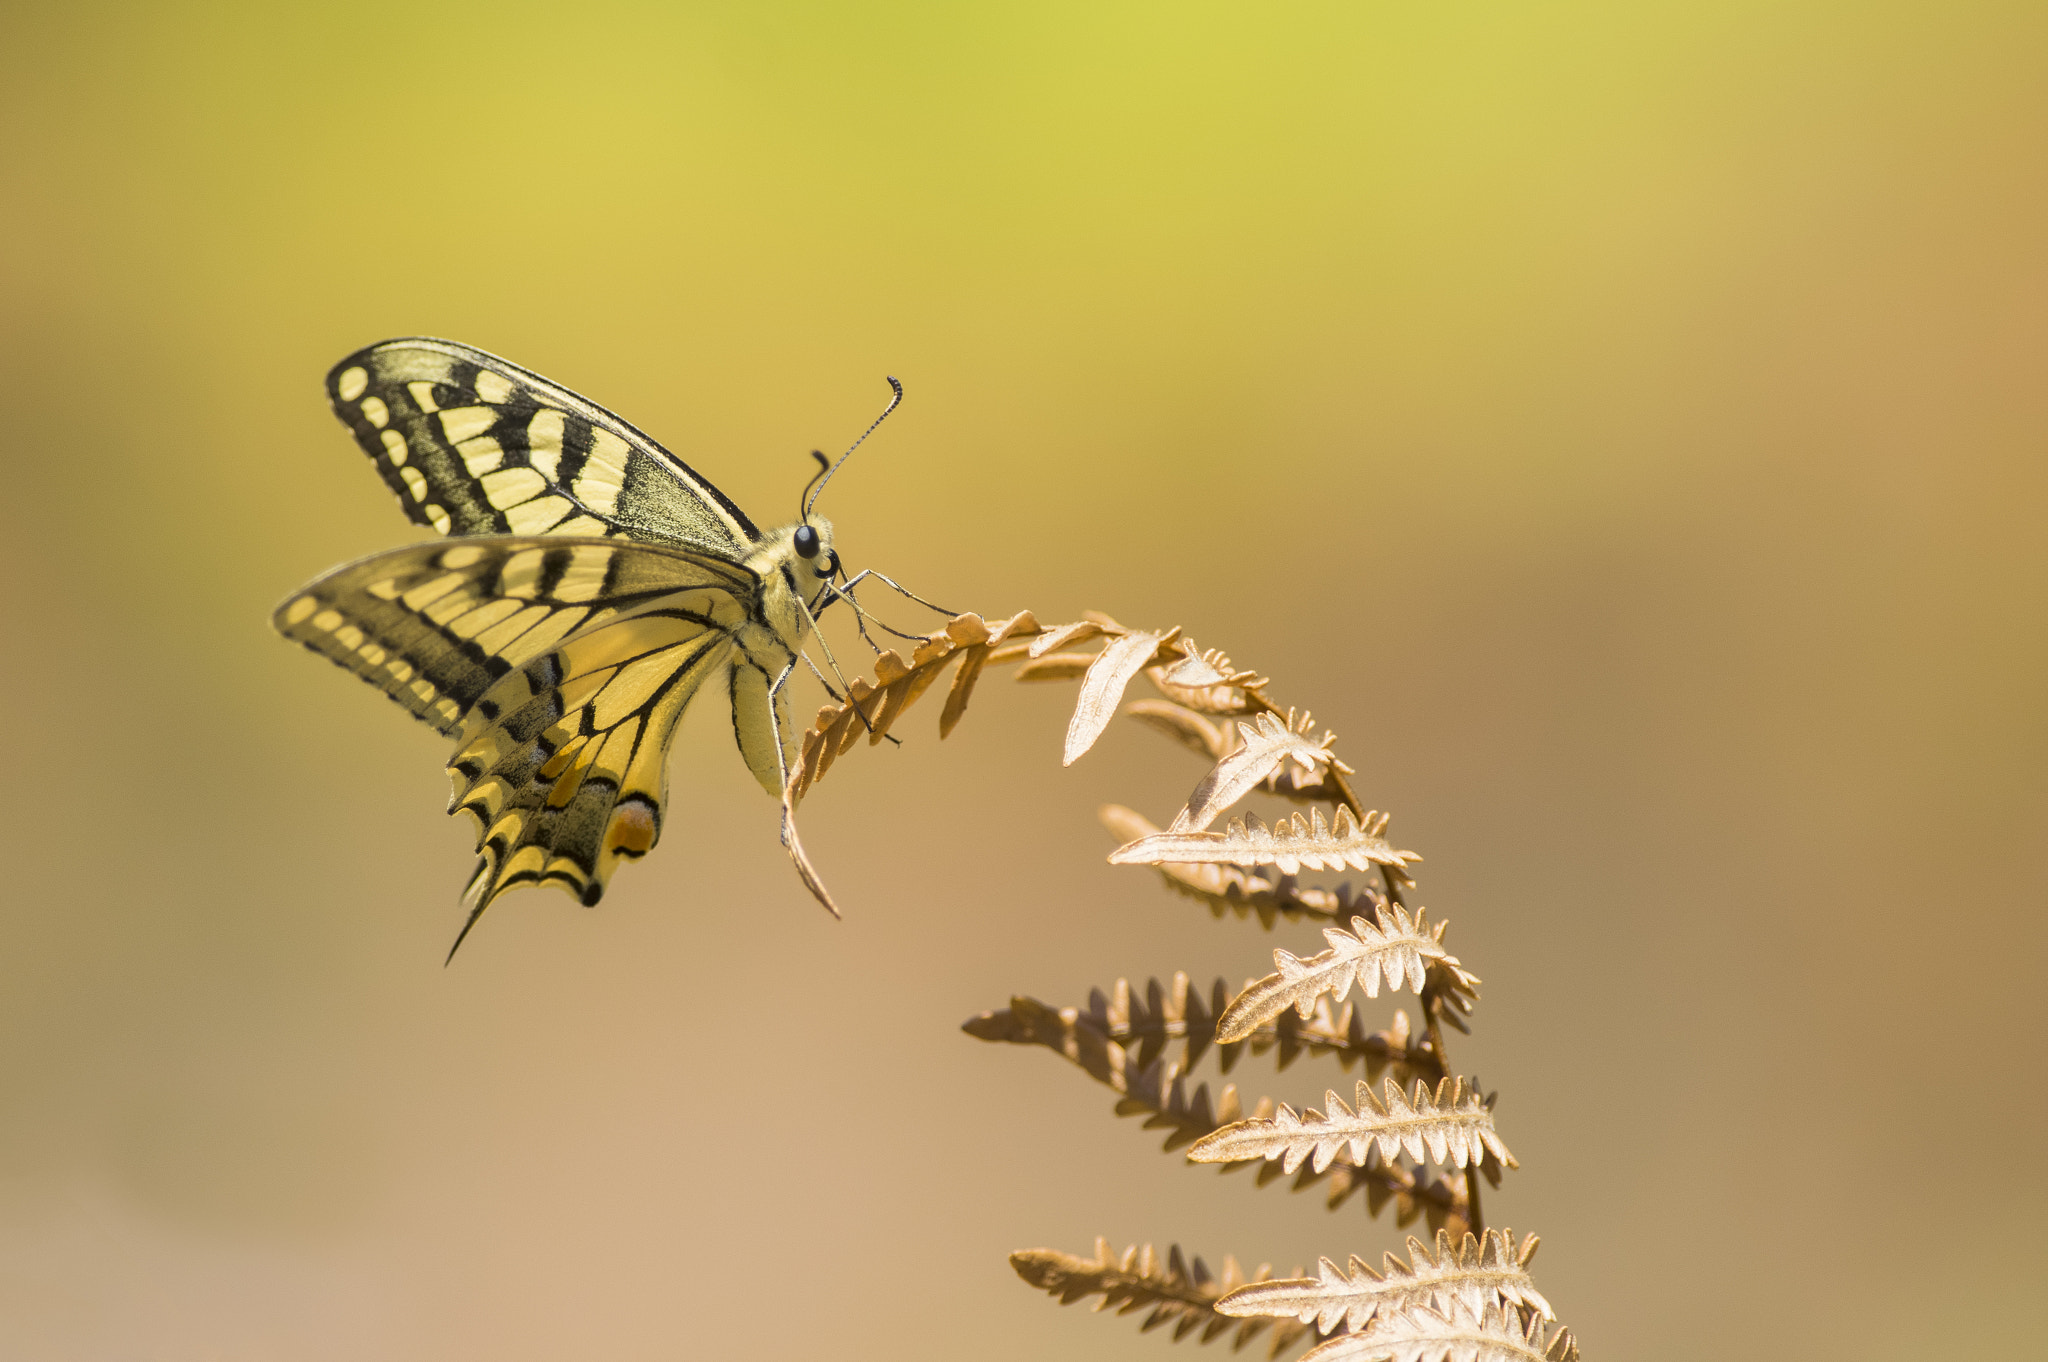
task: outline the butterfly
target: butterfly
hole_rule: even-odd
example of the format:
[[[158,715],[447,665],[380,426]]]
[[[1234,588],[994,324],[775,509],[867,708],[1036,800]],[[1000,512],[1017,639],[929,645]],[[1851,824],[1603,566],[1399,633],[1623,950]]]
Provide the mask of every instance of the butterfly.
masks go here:
[[[285,600],[272,615],[277,631],[356,674],[453,741],[451,807],[476,821],[478,862],[461,900],[468,911],[456,949],[493,901],[516,886],[555,884],[594,906],[620,861],[645,856],[661,835],[669,748],[683,711],[706,686],[723,695],[741,756],[766,791],[780,797],[795,753],[785,688],[820,610],[852,588],[833,546],[832,525],[811,510],[837,464],[819,460],[796,522],[765,532],[710,482],[623,419],[539,375],[462,343],[415,337],[383,341],[343,358],[326,377],[329,400],[412,520],[446,537],[371,555],[325,573]],[[901,401],[902,386],[890,378],[893,398],[872,429]]]

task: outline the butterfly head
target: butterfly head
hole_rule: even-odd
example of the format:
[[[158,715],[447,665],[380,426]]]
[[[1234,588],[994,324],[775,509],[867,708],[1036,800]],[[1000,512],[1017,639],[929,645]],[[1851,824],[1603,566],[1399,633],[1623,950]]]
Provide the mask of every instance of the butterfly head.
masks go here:
[[[840,564],[832,544],[832,528],[829,521],[816,515],[790,529],[790,549],[798,559],[808,564],[819,579],[829,579],[839,572]]]

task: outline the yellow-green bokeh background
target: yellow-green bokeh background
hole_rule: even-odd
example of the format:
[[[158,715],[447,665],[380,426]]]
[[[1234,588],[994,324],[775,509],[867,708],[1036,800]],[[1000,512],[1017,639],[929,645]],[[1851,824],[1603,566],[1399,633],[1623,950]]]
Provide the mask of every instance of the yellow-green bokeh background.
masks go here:
[[[1100,800],[1169,815],[1195,768],[1135,730],[1060,770],[1061,694],[994,685],[944,748],[917,717],[902,751],[861,752],[807,804],[807,837],[849,914],[833,924],[804,898],[719,720],[699,714],[680,740],[667,839],[591,913],[550,892],[508,899],[444,972],[469,845],[442,807],[441,741],[267,630],[268,608],[316,571],[412,535],[321,400],[326,366],[364,342],[414,331],[463,338],[563,380],[656,433],[766,520],[792,506],[809,447],[843,445],[901,375],[910,400],[827,495],[845,553],[961,607],[1187,624],[1332,724],[1487,990],[1459,1063],[1501,1090],[1500,1125],[1524,1164],[1488,1211],[1545,1237],[1539,1280],[1595,1356],[2015,1356],[2037,1332],[2048,1100],[2042,1096],[2048,292],[2048,11],[2035,3],[1315,5],[9,6],[0,22],[0,412],[9,776],[0,799],[0,1354],[50,1359],[1165,1357],[1190,1350],[1034,1297],[1009,1275],[1007,1249],[1147,1238],[1259,1262],[1399,1248],[1392,1225],[1182,1165],[1049,1054],[981,1046],[955,1027],[1016,991],[1069,1003],[1120,974],[1248,975],[1314,931],[1220,924],[1101,859]],[[1331,1073],[1252,1066],[1248,1085],[1313,1102]]]

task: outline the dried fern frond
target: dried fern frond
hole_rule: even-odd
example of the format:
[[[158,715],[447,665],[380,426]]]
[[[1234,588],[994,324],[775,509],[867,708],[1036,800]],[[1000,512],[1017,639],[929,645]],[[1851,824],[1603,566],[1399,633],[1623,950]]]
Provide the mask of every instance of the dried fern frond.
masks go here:
[[[1384,1082],[1384,1102],[1365,1081],[1357,1084],[1355,1112],[1333,1091],[1326,1092],[1327,1115],[1312,1109],[1299,1113],[1283,1104],[1271,1118],[1252,1118],[1221,1129],[1197,1142],[1187,1156],[1194,1162],[1233,1162],[1260,1159],[1280,1161],[1283,1172],[1292,1173],[1306,1160],[1319,1172],[1343,1155],[1346,1162],[1362,1166],[1368,1148],[1376,1145],[1384,1159],[1403,1151],[1418,1161],[1426,1152],[1435,1163],[1461,1168],[1493,1158],[1511,1168],[1518,1166],[1495,1131],[1489,1103],[1461,1077],[1444,1079],[1433,1093],[1419,1081],[1408,1095],[1389,1079]]]
[[[1305,1019],[1312,1013],[1317,996],[1327,993],[1342,1002],[1354,981],[1368,997],[1377,998],[1382,975],[1390,989],[1406,986],[1421,995],[1428,981],[1430,967],[1438,967],[1455,988],[1475,998],[1478,982],[1440,943],[1448,921],[1429,927],[1424,908],[1411,915],[1399,904],[1378,909],[1375,921],[1362,916],[1352,917],[1349,930],[1337,926],[1323,929],[1330,948],[1304,960],[1281,948],[1273,951],[1277,972],[1246,986],[1218,1020],[1217,1040],[1223,1044],[1234,1043],[1291,1006]]]
[[[802,847],[794,813],[803,796],[830,768],[835,759],[867,732],[872,745],[886,735],[905,709],[923,694],[956,657],[961,660],[939,721],[941,739],[956,725],[992,648],[1009,638],[1039,634],[1042,630],[1028,610],[993,624],[972,613],[957,616],[917,643],[908,662],[891,649],[876,658],[874,683],[855,677],[844,700],[822,707],[799,743],[798,757],[783,786],[780,830],[782,842],[805,887],[837,918],[840,912]]]
[[[1133,701],[1124,708],[1125,715],[1154,729],[1215,764],[1242,750],[1236,730],[1217,724],[1199,712],[1167,700],[1147,699]],[[1341,783],[1341,773],[1324,766],[1305,771],[1297,765],[1284,764],[1264,776],[1258,786],[1262,791],[1300,802],[1345,803],[1347,792]],[[1260,716],[1277,715],[1277,711],[1261,711]]]
[[[800,738],[798,759],[791,773],[785,799],[791,808],[824,776],[838,756],[849,750],[864,732],[874,744],[888,733],[905,709],[919,699],[953,660],[962,660],[941,717],[941,737],[946,736],[961,717],[989,651],[1010,638],[1041,634],[1041,628],[1028,610],[1004,620],[988,621],[973,613],[958,616],[917,642],[908,661],[892,650],[881,653],[875,660],[875,680],[852,679],[846,699],[821,707],[812,725]]]
[[[1272,865],[1291,875],[1305,866],[1312,869],[1390,867],[1405,878],[1406,866],[1421,860],[1415,853],[1397,850],[1382,836],[1389,817],[1369,811],[1361,822],[1342,806],[1327,825],[1320,810],[1312,810],[1308,821],[1298,813],[1268,828],[1255,816],[1229,822],[1224,832],[1170,830],[1144,838],[1118,849],[1108,857],[1113,864],[1224,863],[1245,867]]]
[[[1097,1296],[1093,1309],[1126,1315],[1150,1308],[1140,1331],[1149,1331],[1171,1324],[1175,1341],[1197,1333],[1204,1344],[1229,1332],[1233,1350],[1240,1350],[1270,1326],[1272,1335],[1265,1354],[1272,1359],[1312,1333],[1308,1325],[1292,1320],[1230,1318],[1216,1313],[1215,1301],[1248,1282],[1235,1258],[1225,1257],[1221,1276],[1212,1275],[1199,1256],[1190,1262],[1174,1244],[1163,1260],[1151,1244],[1129,1247],[1120,1255],[1113,1255],[1106,1240],[1098,1237],[1092,1260],[1045,1248],[1014,1251],[1009,1258],[1021,1279],[1067,1304]],[[1263,1264],[1249,1282],[1269,1280],[1271,1267]]]
[[[1578,1362],[1578,1349],[1570,1331],[1561,1328],[1551,1335],[1542,1319],[1532,1317],[1525,1323],[1520,1312],[1493,1303],[1477,1314],[1455,1301],[1447,1315],[1420,1306],[1379,1317],[1365,1332],[1341,1335],[1305,1353],[1299,1362],[1365,1362],[1369,1359],[1383,1359],[1387,1362]]]
[[[1438,1232],[1434,1254],[1416,1238],[1406,1240],[1413,1265],[1387,1252],[1380,1272],[1353,1254],[1345,1270],[1326,1257],[1319,1261],[1317,1277],[1250,1284],[1229,1293],[1217,1303],[1218,1312],[1232,1316],[1271,1315],[1313,1322],[1320,1334],[1332,1334],[1340,1324],[1353,1333],[1363,1332],[1375,1318],[1419,1305],[1447,1312],[1456,1299],[1476,1317],[1491,1303],[1504,1303],[1535,1311],[1548,1321],[1556,1317],[1529,1277],[1527,1265],[1540,1241],[1530,1234],[1518,1251],[1511,1231],[1503,1229],[1455,1240],[1448,1232]]]
[[[1372,887],[1355,890],[1347,883],[1332,890],[1299,885],[1293,875],[1253,873],[1223,862],[1160,862],[1154,867],[1176,891],[1205,903],[1215,917],[1256,915],[1263,926],[1270,928],[1280,916],[1292,919],[1304,916],[1345,919],[1362,912],[1373,913],[1390,901]],[[1100,821],[1124,845],[1160,834],[1162,830],[1136,811],[1110,803],[1097,809]]]
[[[1094,744],[1114,716],[1130,681],[1152,664],[1157,654],[1173,644],[1180,631],[1177,627],[1163,634],[1140,631],[1124,632],[1105,646],[1087,669],[1066,737],[1062,765],[1071,765]]]
[[[1185,813],[1174,823],[1177,831],[1205,831],[1215,818],[1291,762],[1303,775],[1320,777],[1321,770],[1332,767],[1347,774],[1352,770],[1330,752],[1336,735],[1326,732],[1318,743],[1308,739],[1313,717],[1304,712],[1298,722],[1291,708],[1285,716],[1264,712],[1249,723],[1237,723],[1239,744],[1204,776],[1191,795]]]
[[[1006,1009],[985,1012],[963,1024],[963,1030],[985,1041],[1040,1045],[1053,1050],[1119,1095],[1114,1111],[1121,1116],[1144,1116],[1143,1127],[1168,1131],[1163,1148],[1170,1151],[1196,1142],[1246,1117],[1237,1087],[1226,1084],[1213,1101],[1206,1083],[1189,1092],[1185,1073],[1169,1054],[1142,1066],[1131,1052],[1108,1036],[1100,1018],[1075,1008],[1055,1008],[1021,995]],[[1337,1161],[1326,1168],[1303,1167],[1282,1171],[1276,1163],[1261,1166],[1254,1181],[1260,1187],[1293,1173],[1292,1191],[1323,1190],[1327,1207],[1335,1210],[1360,1193],[1371,1216],[1393,1205],[1398,1226],[1405,1227],[1422,1218],[1432,1230],[1448,1227],[1461,1234],[1469,1225],[1468,1192],[1462,1181],[1430,1176],[1395,1159],[1382,1159],[1375,1145],[1361,1166]],[[1248,1115],[1254,1120],[1272,1117],[1278,1109],[1271,1098],[1262,1096]],[[1243,1165],[1226,1163],[1220,1171],[1228,1172]]]
[[[1253,672],[1236,670],[1222,650],[1198,650],[1191,640],[1184,643],[1182,662],[1152,667],[1147,672],[1148,679],[1169,700],[1195,712],[1226,717],[1242,716],[1269,711],[1273,707],[1257,692],[1268,683]]]

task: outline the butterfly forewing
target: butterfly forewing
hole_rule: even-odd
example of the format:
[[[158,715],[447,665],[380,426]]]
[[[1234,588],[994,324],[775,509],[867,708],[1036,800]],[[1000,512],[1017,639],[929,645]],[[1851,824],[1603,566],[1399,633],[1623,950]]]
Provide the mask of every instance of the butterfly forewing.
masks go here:
[[[448,535],[607,535],[694,546],[739,557],[760,537],[754,525],[729,499],[656,442],[605,409],[521,367],[465,345],[425,338],[406,338],[374,345],[345,358],[329,373],[327,387],[335,411],[373,461],[411,520]]]

